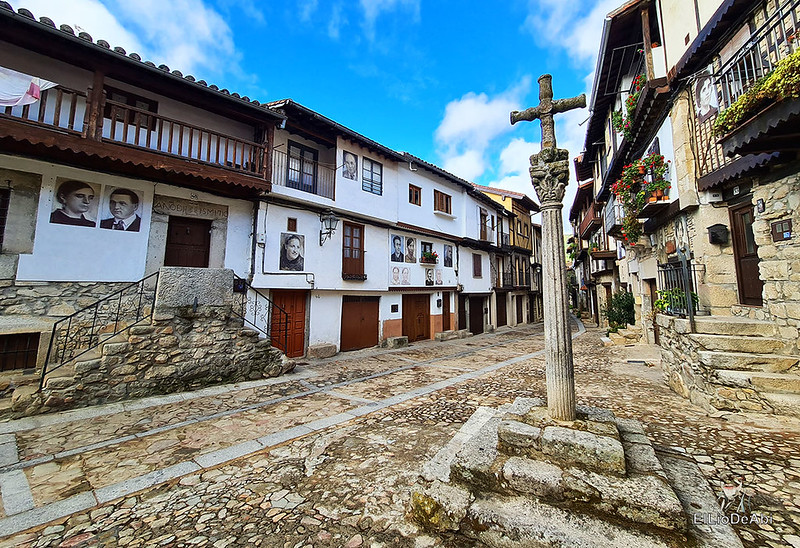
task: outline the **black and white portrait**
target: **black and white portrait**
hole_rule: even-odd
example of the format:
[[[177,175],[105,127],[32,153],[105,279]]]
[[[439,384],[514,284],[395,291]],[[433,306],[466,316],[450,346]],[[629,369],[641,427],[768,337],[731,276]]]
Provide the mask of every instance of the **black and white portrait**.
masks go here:
[[[453,246],[445,244],[444,246],[444,250],[443,267],[453,267]]]
[[[122,231],[139,232],[141,225],[140,207],[141,199],[140,194],[128,188],[116,187],[107,187],[103,204],[104,211],[102,213],[107,217],[100,220],[100,228]]]
[[[304,236],[296,234],[286,233],[281,233],[280,270],[297,271],[304,271]]]
[[[695,91],[694,89],[697,118],[700,123],[704,122],[718,113],[719,106],[716,89],[714,82],[713,74],[710,67],[704,73],[699,76],[695,83]]]
[[[409,285],[411,284],[410,279],[410,271],[408,267],[403,267],[401,271],[401,285]]]
[[[416,263],[416,239],[414,238],[406,237],[405,254],[405,262],[410,263]]]
[[[343,177],[353,180],[358,180],[358,159],[356,155],[350,152],[344,151],[343,154]]]
[[[443,285],[443,277],[442,270],[440,269],[435,269],[435,285]]]
[[[53,210],[50,217],[50,223],[57,224],[90,227],[96,227],[98,203],[98,195],[97,188],[93,185],[82,181],[72,180],[67,180],[57,184],[53,204]]]
[[[403,241],[403,237],[399,235],[393,234],[390,237],[390,258],[391,262],[404,262]]]
[[[427,286],[434,285],[434,269],[430,268],[426,268],[428,269],[425,269],[425,285]]]
[[[401,281],[400,276],[400,267],[396,266],[392,266],[390,269],[390,278],[389,285],[400,285]]]

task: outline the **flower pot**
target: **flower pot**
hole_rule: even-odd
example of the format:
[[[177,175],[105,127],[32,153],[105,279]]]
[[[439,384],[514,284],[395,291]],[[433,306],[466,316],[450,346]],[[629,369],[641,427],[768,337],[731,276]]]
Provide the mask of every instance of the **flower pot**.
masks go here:
[[[646,172],[646,168],[644,165],[640,165],[638,166],[639,172],[640,174],[644,174]]]

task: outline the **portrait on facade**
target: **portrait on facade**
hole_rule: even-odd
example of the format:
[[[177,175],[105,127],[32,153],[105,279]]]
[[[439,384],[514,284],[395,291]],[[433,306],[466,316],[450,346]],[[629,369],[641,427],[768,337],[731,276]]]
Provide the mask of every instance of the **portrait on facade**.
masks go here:
[[[414,238],[406,237],[405,248],[405,262],[410,263],[416,263],[416,239]]]
[[[401,285],[409,285],[411,284],[410,279],[410,271],[408,267],[403,267],[401,270]]]
[[[50,223],[57,224],[90,227],[95,227],[96,223],[98,207],[98,186],[82,181],[72,180],[57,181],[53,203],[53,209],[50,216]]]
[[[443,267],[453,267],[453,246],[445,244],[444,248]]]
[[[391,262],[404,262],[404,254],[403,237],[395,234],[390,234],[390,258]]]
[[[358,159],[356,155],[350,152],[344,151],[343,154],[343,177],[353,180],[358,180]]]
[[[304,271],[304,236],[290,233],[281,233],[280,270],[295,271]]]
[[[141,225],[140,207],[141,201],[141,194],[128,188],[120,187],[107,187],[101,207],[101,215],[100,228],[122,231],[139,232]]]
[[[695,83],[695,87],[694,92],[697,118],[700,123],[704,122],[718,113],[719,106],[713,74],[711,66],[706,71],[699,75]]]
[[[430,268],[426,268],[425,271],[425,285],[428,286],[434,285],[434,269]]]
[[[443,277],[442,270],[440,269],[435,269],[435,285],[443,285]]]
[[[392,266],[390,269],[390,276],[389,285],[401,285],[400,271],[400,267],[396,266]]]

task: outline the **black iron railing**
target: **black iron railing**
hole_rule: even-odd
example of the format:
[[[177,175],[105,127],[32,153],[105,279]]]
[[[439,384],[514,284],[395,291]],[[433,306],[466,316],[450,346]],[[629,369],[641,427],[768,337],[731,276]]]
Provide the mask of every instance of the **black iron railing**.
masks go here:
[[[698,309],[698,303],[696,273],[701,269],[701,265],[692,264],[688,260],[684,259],[679,262],[673,262],[658,265],[658,299],[656,303],[662,312],[671,315],[688,317],[693,323],[695,314]]]
[[[40,390],[44,385],[46,375],[61,367],[100,345],[104,341],[132,326],[152,317],[158,280],[158,271],[119,290],[76,312],[57,321],[53,327],[46,358],[42,368]]]
[[[273,346],[286,354],[288,345],[289,323],[289,314],[252,286],[245,280],[236,276],[234,282],[234,303],[232,307],[232,314],[270,339]]]

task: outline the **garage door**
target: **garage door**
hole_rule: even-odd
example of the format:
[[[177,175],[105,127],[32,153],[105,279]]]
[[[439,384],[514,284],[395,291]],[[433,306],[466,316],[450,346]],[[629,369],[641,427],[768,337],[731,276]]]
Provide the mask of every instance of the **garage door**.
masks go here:
[[[378,325],[379,309],[379,297],[343,296],[341,327],[341,338],[340,347],[341,351],[355,350],[374,346],[378,344],[379,329]]]

